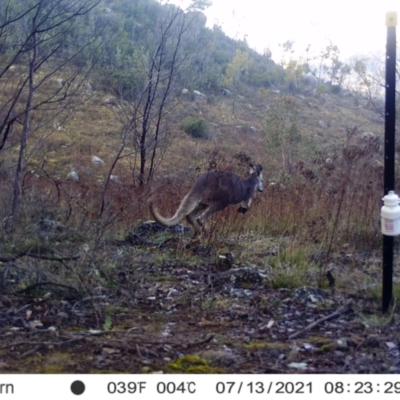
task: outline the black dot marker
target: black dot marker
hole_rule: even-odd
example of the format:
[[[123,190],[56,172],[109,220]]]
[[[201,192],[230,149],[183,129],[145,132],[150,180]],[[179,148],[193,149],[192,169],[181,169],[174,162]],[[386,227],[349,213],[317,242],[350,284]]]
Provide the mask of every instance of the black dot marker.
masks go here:
[[[74,381],[71,385],[71,389],[72,393],[76,395],[80,395],[84,393],[85,389],[85,386],[83,382],[81,381]]]

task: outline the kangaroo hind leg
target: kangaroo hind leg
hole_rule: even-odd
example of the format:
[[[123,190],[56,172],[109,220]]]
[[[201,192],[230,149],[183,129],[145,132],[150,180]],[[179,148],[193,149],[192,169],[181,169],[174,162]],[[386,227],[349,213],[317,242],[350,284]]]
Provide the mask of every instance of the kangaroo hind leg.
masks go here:
[[[197,219],[198,223],[201,225],[203,225],[207,219],[217,212],[221,211],[226,208],[227,205],[224,203],[218,203],[216,204],[210,205],[210,206],[206,208],[206,209]]]
[[[194,210],[189,213],[186,217],[187,222],[194,228],[197,233],[198,233],[201,231],[201,227],[202,227],[197,218],[200,213],[204,210],[205,206],[200,204]]]

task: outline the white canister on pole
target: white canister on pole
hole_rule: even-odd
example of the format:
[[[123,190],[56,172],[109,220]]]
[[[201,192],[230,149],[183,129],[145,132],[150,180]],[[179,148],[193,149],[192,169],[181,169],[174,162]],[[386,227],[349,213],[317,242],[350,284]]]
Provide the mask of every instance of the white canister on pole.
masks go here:
[[[395,236],[400,235],[400,199],[398,195],[393,191],[389,191],[387,195],[382,198],[384,204],[381,209],[381,230],[383,235],[390,236]]]

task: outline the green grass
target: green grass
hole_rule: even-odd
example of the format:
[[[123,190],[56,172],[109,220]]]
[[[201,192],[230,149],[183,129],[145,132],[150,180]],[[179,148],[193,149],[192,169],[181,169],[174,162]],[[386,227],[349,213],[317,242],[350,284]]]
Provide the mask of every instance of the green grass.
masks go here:
[[[276,256],[274,256],[268,259],[268,264],[271,275],[271,279],[270,283],[273,288],[294,288],[302,286],[314,286],[317,282],[317,268],[310,260],[310,248],[299,243],[291,243],[286,247],[279,250]]]

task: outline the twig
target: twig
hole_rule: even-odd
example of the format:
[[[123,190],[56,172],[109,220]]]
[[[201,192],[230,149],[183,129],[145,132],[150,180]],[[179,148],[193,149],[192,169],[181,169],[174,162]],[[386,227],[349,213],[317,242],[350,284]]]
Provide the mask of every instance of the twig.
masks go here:
[[[27,253],[29,254],[23,254],[20,256],[26,256],[34,258],[52,261],[61,261],[59,262],[66,261],[77,260],[81,257],[80,256],[64,257],[56,257],[48,256],[37,254],[31,254]]]
[[[82,303],[86,301],[90,301],[93,305],[92,301],[96,299],[106,299],[110,296],[104,295],[99,295],[97,296],[90,297],[92,296],[90,296],[82,299],[76,302],[71,309],[72,312],[74,312],[76,307]]]
[[[52,282],[43,282],[39,283],[33,284],[27,287],[16,292],[14,293],[21,294],[19,293],[29,292],[29,291],[41,286],[45,286],[49,285],[56,286],[71,290],[76,292],[79,293],[79,291],[75,288],[71,286],[66,285]]]
[[[136,343],[136,349],[139,356],[143,361],[143,357],[141,353],[139,345]]]
[[[187,348],[200,346],[209,342],[215,337],[213,336],[215,335],[211,334],[209,336],[204,339],[200,341],[184,344],[184,348]]]
[[[22,346],[32,346],[32,345],[36,346],[35,349],[40,348],[52,346],[56,347],[57,346],[61,346],[86,339],[89,336],[93,336],[91,335],[86,335],[76,338],[70,339],[65,341],[57,342],[50,342],[46,341],[40,342],[24,341],[13,343],[0,347],[0,350],[4,350],[10,348]],[[24,353],[21,357],[25,355],[27,353]],[[31,352],[31,350],[28,351]]]
[[[16,256],[10,256],[0,255],[0,262],[2,262],[6,263],[15,261],[18,257]]]
[[[0,255],[0,262],[2,262],[6,263],[16,261],[17,259],[25,256],[34,258],[47,260],[54,261],[65,261],[76,260],[80,258],[80,256],[64,257],[59,257],[49,256],[37,253],[32,253],[32,250],[29,250],[18,253],[17,255]],[[40,252],[40,249],[33,249],[35,250],[39,250]]]
[[[17,359],[20,359],[25,358],[37,352],[42,348],[46,346],[45,345],[44,343],[38,345],[32,349],[29,350],[24,353],[21,354],[17,356]]]
[[[291,340],[297,337],[304,332],[311,329],[321,323],[331,319],[335,318],[351,309],[352,300],[349,300],[346,304],[339,309],[332,313],[315,321],[307,326],[303,329],[289,336],[288,339]]]
[[[10,268],[8,267],[4,270],[3,274],[1,284],[2,289],[4,293],[8,293],[7,287],[6,285],[6,281],[9,271]]]

